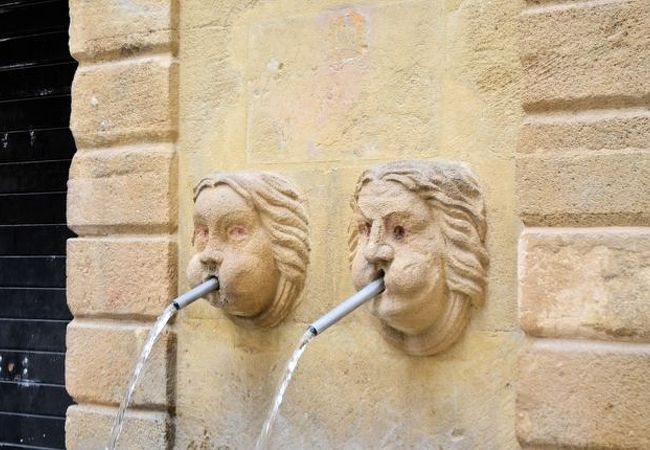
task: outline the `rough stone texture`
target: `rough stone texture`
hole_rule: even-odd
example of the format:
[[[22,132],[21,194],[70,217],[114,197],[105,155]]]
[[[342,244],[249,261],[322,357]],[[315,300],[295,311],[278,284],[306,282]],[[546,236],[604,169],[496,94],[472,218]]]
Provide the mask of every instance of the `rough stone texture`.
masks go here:
[[[347,227],[352,215],[349,204],[359,174],[370,165],[397,159],[460,160],[469,163],[484,187],[490,263],[485,307],[473,310],[465,336],[447,351],[428,358],[409,357],[385,343],[366,307],[355,312],[310,344],[287,393],[271,448],[443,448],[451,450],[518,448],[514,433],[514,368],[519,337],[516,308],[516,240],[518,223],[514,195],[514,155],[521,117],[517,23],[522,3],[506,0],[382,1],[346,4],[334,0],[261,2],[182,0],[179,56],[179,268],[184,272],[192,254],[192,186],[212,170],[261,170],[274,172],[294,182],[307,199],[312,249],[305,290],[296,311],[273,330],[247,330],[235,325],[220,311],[203,300],[182,311],[177,324],[179,335],[178,380],[177,390],[176,448],[252,448],[282,369],[305,326],[354,291],[348,260]],[[287,129],[288,145],[283,150],[276,139]],[[181,290],[188,285],[181,276]]]
[[[593,338],[613,340],[650,341],[650,304],[648,296],[650,292],[650,228],[603,228],[598,229],[527,229],[520,238],[519,261],[519,297],[521,326],[529,334],[546,337]]]
[[[650,346],[644,345],[536,340],[523,351],[520,359],[517,386],[517,436],[525,449],[598,449],[637,450],[650,448],[650,433],[647,428],[650,421],[650,410],[647,406],[650,402]]]
[[[72,162],[68,184],[67,211],[68,226],[80,234],[105,234],[116,231],[174,231],[177,220],[176,173],[176,158],[171,146],[166,144],[133,148],[101,150],[77,153]]]
[[[514,449],[514,373],[513,358],[519,341],[517,333],[467,333],[458,345],[437,357],[413,358],[391,347],[382,340],[367,314],[358,314],[331,328],[310,343],[289,386],[269,448],[280,449],[408,449]],[[192,374],[192,383],[178,382],[177,427],[176,448],[223,448],[242,449],[253,448],[287,359],[304,329],[303,324],[287,324],[272,330],[244,330],[224,318],[211,321],[187,319],[179,323],[180,380]]]
[[[68,240],[67,247],[67,300],[72,313],[76,316],[112,316],[125,315],[131,317],[141,317],[156,318],[175,296],[177,291],[176,242],[172,237],[134,237],[80,238]]]
[[[150,141],[173,140],[176,134],[176,106],[177,66],[169,56],[153,56],[140,60],[108,63],[90,66],[82,66],[77,70],[72,87],[72,108],[70,128],[72,129],[78,147],[95,146],[102,146],[119,143]]]
[[[527,109],[541,110],[554,107],[573,108],[623,104],[646,104],[650,97],[648,78],[650,74],[650,26],[650,9],[646,0],[631,1],[599,1],[544,5],[530,9],[521,16],[521,57],[525,73],[525,88],[523,94],[523,102]]]
[[[650,151],[627,151],[614,153],[579,154],[556,156],[527,156],[517,158],[517,192],[519,203],[520,215],[525,224],[531,226],[614,226],[647,225],[650,221]]]
[[[140,53],[156,51],[173,51],[176,44],[176,34],[173,23],[175,13],[174,9],[175,0],[139,0],[126,2],[118,0],[72,0],[69,5],[71,18],[70,35],[70,48],[72,56],[79,61],[87,61],[99,58],[114,57],[126,57]]]
[[[98,405],[73,405],[67,410],[66,425],[66,449],[71,450],[105,450],[106,444],[109,440],[111,430],[117,409]],[[126,412],[124,427],[118,443],[118,448],[126,450],[158,449],[162,450],[170,448],[172,434],[170,418],[166,412],[146,411],[135,411],[131,409]]]
[[[617,150],[646,149],[650,148],[650,108],[628,108],[626,109],[607,109],[565,113],[559,112],[544,114],[537,114],[529,116],[522,126],[518,147],[518,151],[523,154],[559,153],[570,152],[588,152],[596,150]]]
[[[75,319],[68,325],[66,339],[66,390],[79,403],[93,403],[118,405],[122,399],[130,376],[148,333],[150,326],[143,323],[126,323],[118,321],[83,319]],[[175,339],[172,331],[166,331],[155,346],[135,390],[132,405],[163,409],[170,405],[173,399],[172,385],[174,381]]]
[[[342,159],[385,158],[403,159],[405,139],[409,141],[409,151],[424,157],[439,140],[442,54],[435,49],[444,32],[440,2],[415,1],[383,6],[337,8],[310,15],[258,24],[251,28],[248,75],[249,81],[248,155],[252,161],[325,161]],[[400,99],[398,106],[385,99],[385,91]],[[391,26],[395,17],[400,17],[409,27]],[[390,137],[380,131],[387,127],[394,129]],[[295,35],[301,36],[300,45],[295,45]]]

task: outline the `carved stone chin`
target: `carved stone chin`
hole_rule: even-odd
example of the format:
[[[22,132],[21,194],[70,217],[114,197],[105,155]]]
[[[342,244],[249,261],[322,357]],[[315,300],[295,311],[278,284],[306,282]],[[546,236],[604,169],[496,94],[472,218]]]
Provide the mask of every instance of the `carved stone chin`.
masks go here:
[[[471,171],[461,162],[397,161],[373,167],[365,171],[359,178],[352,204],[353,216],[349,231],[350,257],[354,285],[359,289],[383,274],[386,288],[384,292],[369,302],[369,310],[380,320],[382,333],[388,342],[412,355],[433,355],[450,347],[462,334],[469,320],[471,306],[480,307],[484,302],[488,256],[484,245],[486,230],[484,204],[478,181]]]
[[[194,287],[210,276],[217,276],[220,281],[220,291],[208,294],[206,299],[215,306],[223,309],[229,317],[241,325],[249,327],[271,327],[276,325],[292,311],[304,286],[309,255],[308,222],[303,199],[289,182],[276,175],[262,172],[237,172],[233,173],[214,173],[202,179],[194,189],[194,231],[192,241],[194,252],[187,269],[188,280]]]

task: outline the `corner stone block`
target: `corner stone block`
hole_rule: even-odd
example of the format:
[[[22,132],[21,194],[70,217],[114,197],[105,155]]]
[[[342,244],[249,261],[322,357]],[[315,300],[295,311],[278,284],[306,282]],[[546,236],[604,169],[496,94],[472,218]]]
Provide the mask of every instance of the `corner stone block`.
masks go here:
[[[560,113],[540,114],[529,115],[522,125],[517,151],[521,154],[528,154],[580,152],[584,153],[601,150],[623,151],[633,149],[646,149],[650,141],[650,108],[626,108],[622,109]]]
[[[176,242],[170,237],[157,237],[127,238],[80,238],[67,240],[67,290],[68,304],[73,314],[87,316],[91,315],[110,316],[124,315],[139,318],[156,318],[176,295],[177,289],[177,253]]]
[[[524,449],[597,449],[626,450],[650,448],[650,433],[647,428],[650,421],[650,346],[635,344],[596,343],[590,342],[537,340],[520,353],[516,407],[516,428],[518,439]]]
[[[127,56],[148,51],[157,51],[174,48],[176,38],[173,29],[173,0],[139,0],[135,2],[127,2],[116,0],[71,0],[69,4],[71,20],[70,33],[70,47],[72,55],[79,61],[86,61],[98,57]]]
[[[176,116],[177,64],[168,56],[153,56],[145,60],[113,62],[78,68],[72,87],[72,108],[70,124],[78,147],[104,146],[139,141],[160,141],[176,139]]]
[[[524,107],[539,110],[553,104],[579,101],[589,108],[594,103],[604,104],[621,101],[637,103],[644,102],[650,92],[648,77],[650,70],[650,53],[647,46],[650,41],[650,9],[646,0],[631,1],[614,1],[570,2],[563,4],[544,4],[531,8],[521,16],[521,58],[524,69],[526,87],[523,94]]]
[[[585,338],[650,342],[650,303],[647,296],[650,291],[650,228],[595,228],[591,229],[526,229],[520,237],[519,250],[519,302],[521,327],[529,334],[542,337]]]
[[[133,370],[149,331],[149,325],[122,324],[118,321],[75,319],[68,325],[66,339],[67,347],[65,363],[66,371],[66,389],[76,402],[119,405],[126,389],[129,378]],[[136,407],[145,407],[149,409],[167,409],[173,398],[172,388],[174,375],[175,334],[170,331],[165,331],[156,344],[144,368],[144,372],[135,390],[132,405]]]
[[[70,450],[104,450],[109,439],[114,419],[117,413],[117,408],[94,405],[74,405],[68,408],[66,420],[66,448]],[[125,418],[124,427],[119,442],[119,450],[165,449],[169,448],[172,434],[171,430],[172,426],[169,416],[166,412],[146,411],[135,411],[128,409]]]
[[[67,216],[68,226],[79,234],[105,234],[116,231],[149,232],[159,230],[170,232],[175,231],[177,218],[176,158],[171,145],[165,144],[155,144],[136,148],[129,148],[117,150],[78,151],[74,158],[70,170],[70,178],[68,183]]]
[[[522,156],[518,158],[516,172],[518,205],[521,218],[527,226],[646,226],[650,223],[650,154],[646,151],[627,151],[625,152],[572,155],[534,156]]]

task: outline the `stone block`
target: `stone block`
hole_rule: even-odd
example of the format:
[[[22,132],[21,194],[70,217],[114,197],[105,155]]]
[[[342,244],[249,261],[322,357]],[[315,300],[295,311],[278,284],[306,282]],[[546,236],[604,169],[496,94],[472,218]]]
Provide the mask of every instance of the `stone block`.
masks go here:
[[[626,151],[613,153],[598,152],[598,153],[545,156],[524,156],[517,158],[517,194],[521,219],[529,226],[644,226],[650,223],[650,154],[646,151]]]
[[[650,110],[646,108],[629,108],[623,109],[600,110],[579,112],[540,114],[529,115],[522,125],[517,149],[520,154],[583,152],[602,150],[613,150],[617,151],[633,149],[648,149],[650,142]]]
[[[177,285],[177,255],[176,242],[172,237],[163,237],[119,238],[80,238],[67,240],[67,298],[69,307],[74,315],[127,316],[138,318],[146,317],[151,318],[157,317],[176,295]]]
[[[117,143],[121,144],[139,141],[155,141],[174,140],[176,135],[177,85],[177,66],[169,56],[153,56],[143,60],[107,63],[79,68],[74,79],[72,89],[72,108],[70,124],[78,147],[104,146]]]
[[[650,410],[647,405],[650,401],[650,346],[642,345],[582,342],[574,341],[536,340],[519,355],[516,409],[516,427],[518,439],[525,449],[596,449],[629,450],[650,448],[650,433],[647,428],[650,421]]]
[[[521,327],[529,334],[542,337],[591,338],[611,340],[650,341],[650,249],[650,228],[541,229],[525,229],[521,236],[519,246],[519,302]]]
[[[135,2],[125,2],[117,0],[73,0],[69,3],[71,20],[70,29],[70,47],[72,56],[79,61],[87,61],[99,58],[117,58],[155,51],[174,50],[176,43],[173,21],[175,12],[173,0],[139,0]]]
[[[75,319],[67,326],[65,369],[66,389],[76,402],[118,405],[122,400],[130,377],[152,324],[140,323],[122,323],[118,321],[82,319]],[[133,407],[145,407],[149,409],[167,409],[173,400],[173,391],[175,359],[175,334],[171,331],[166,329],[154,347],[136,387],[132,403]]]
[[[248,53],[248,113],[247,150],[250,160],[257,162],[277,162],[329,161],[388,158],[395,159],[430,156],[439,140],[441,105],[441,76],[444,63],[439,48],[444,32],[442,8],[438,2],[412,1],[380,6],[335,7],[318,13],[253,24],[249,35],[250,49]],[[300,36],[300,46],[295,45],[296,36]]]
[[[105,450],[111,431],[117,408],[95,405],[73,405],[67,409],[66,426],[66,448],[70,450]],[[171,448],[172,426],[169,416],[166,412],[148,411],[136,411],[129,409],[125,416],[124,427],[118,441],[118,448],[122,450],[164,449]]]
[[[521,15],[521,58],[525,74],[525,86],[523,94],[524,107],[530,111],[581,106],[586,107],[623,104],[644,104],[650,94],[648,75],[650,71],[650,26],[650,10],[646,0],[631,1],[595,2],[572,2],[564,4],[541,5],[528,10]]]
[[[161,144],[136,148],[129,148],[118,150],[78,151],[71,164],[67,201],[68,205],[67,214],[68,226],[79,234],[104,234],[117,231],[145,232],[160,231],[168,232],[176,229],[177,213],[176,158],[171,145]]]

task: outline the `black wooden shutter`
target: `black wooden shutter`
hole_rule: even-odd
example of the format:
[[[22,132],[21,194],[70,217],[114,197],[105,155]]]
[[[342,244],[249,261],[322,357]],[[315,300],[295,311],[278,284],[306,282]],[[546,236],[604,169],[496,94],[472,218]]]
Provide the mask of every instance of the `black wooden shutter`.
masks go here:
[[[69,127],[71,83],[77,64],[70,56],[68,48],[68,5],[66,0],[0,0],[0,449],[61,449],[65,447],[64,434],[65,411],[72,402],[64,387],[65,328],[71,317],[66,304],[65,287],[65,240],[73,235],[66,227],[65,197],[68,173],[75,146]]]

